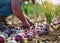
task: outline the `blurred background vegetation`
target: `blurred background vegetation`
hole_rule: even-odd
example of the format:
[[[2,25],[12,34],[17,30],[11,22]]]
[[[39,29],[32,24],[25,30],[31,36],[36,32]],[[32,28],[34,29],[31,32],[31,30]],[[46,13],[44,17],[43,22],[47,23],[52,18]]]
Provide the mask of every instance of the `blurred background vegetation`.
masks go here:
[[[50,24],[53,21],[53,18],[56,16],[56,18],[60,19],[60,4],[55,4],[57,2],[56,0],[52,2],[55,2],[54,4],[50,2],[50,0],[46,0],[44,1],[44,0],[38,0],[38,1],[35,1],[35,4],[32,4],[32,2],[30,1],[29,2],[24,2],[24,5],[22,6],[23,11],[27,16],[33,19],[35,18],[36,21],[36,18],[38,18],[41,17],[41,15],[43,15],[43,18],[42,19],[44,18],[46,18],[47,23]],[[13,19],[16,18],[14,15],[10,16],[11,19],[10,21],[15,21]],[[7,22],[9,17],[7,18]],[[18,20],[18,19],[15,19]],[[41,19],[41,18],[40,18]],[[16,21],[17,22],[17,21]]]

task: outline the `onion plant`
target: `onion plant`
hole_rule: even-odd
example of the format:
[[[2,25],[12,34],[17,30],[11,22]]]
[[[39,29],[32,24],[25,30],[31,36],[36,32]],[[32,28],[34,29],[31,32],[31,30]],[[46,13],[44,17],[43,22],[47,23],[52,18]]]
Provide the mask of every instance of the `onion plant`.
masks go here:
[[[12,24],[11,25],[15,24],[14,23],[14,19],[15,17],[13,13],[12,15]]]
[[[26,2],[28,3],[24,3],[23,9],[24,13],[28,16],[30,16],[30,5],[31,7],[30,2]]]
[[[43,11],[44,13],[48,24],[51,24],[52,21],[55,13],[55,9],[51,6],[53,5],[48,2],[46,0],[43,4],[42,2]]]
[[[44,2],[42,2],[41,7],[42,5],[44,15],[45,15],[47,22],[47,23],[49,27],[48,28],[48,32],[46,33],[49,33],[51,23],[55,14],[55,9],[52,5],[52,4],[46,1]]]
[[[60,19],[60,10],[60,6],[57,6],[55,10],[57,10],[55,12],[57,16],[58,14],[59,18],[57,19]]]

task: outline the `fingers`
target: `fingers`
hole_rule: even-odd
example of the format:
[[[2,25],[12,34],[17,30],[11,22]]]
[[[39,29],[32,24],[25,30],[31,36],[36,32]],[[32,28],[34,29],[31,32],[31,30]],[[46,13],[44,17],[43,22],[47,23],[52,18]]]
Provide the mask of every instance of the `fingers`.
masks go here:
[[[35,27],[35,25],[29,20],[26,21],[22,23],[22,27],[25,29],[34,29]],[[30,28],[31,27],[33,28]]]
[[[35,25],[31,22],[29,22],[30,26],[32,26],[32,28],[35,28]]]
[[[23,27],[25,29],[29,29],[30,28],[30,24],[27,22],[23,22],[21,27]]]
[[[35,25],[32,23],[29,25],[33,27],[31,28],[35,28]]]

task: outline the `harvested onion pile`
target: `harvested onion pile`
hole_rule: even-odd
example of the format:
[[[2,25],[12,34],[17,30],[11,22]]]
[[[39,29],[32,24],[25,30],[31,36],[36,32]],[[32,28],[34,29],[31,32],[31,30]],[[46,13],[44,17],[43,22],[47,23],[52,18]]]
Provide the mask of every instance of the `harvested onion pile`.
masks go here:
[[[1,33],[0,36],[0,43],[6,43],[4,42],[9,43],[15,43],[19,42],[20,43],[24,43],[24,40],[32,41],[35,37],[36,39],[36,35],[38,37],[45,34],[45,35],[49,33],[49,26],[50,25],[46,24],[41,25],[43,26],[37,27],[34,29],[32,29],[32,27],[29,29],[21,29],[21,27],[17,28],[13,27],[8,27],[5,31],[1,32],[0,33]],[[54,26],[59,24],[60,26],[60,21],[56,22],[57,21],[53,22],[50,26],[50,27],[54,28]]]

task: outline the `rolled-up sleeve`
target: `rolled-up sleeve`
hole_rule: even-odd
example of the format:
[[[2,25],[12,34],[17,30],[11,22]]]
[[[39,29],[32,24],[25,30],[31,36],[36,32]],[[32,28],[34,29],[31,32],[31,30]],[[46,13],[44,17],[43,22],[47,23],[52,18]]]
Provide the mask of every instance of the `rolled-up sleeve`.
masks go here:
[[[11,4],[11,0],[1,0],[0,5],[0,15],[6,16],[6,17],[12,14]]]

